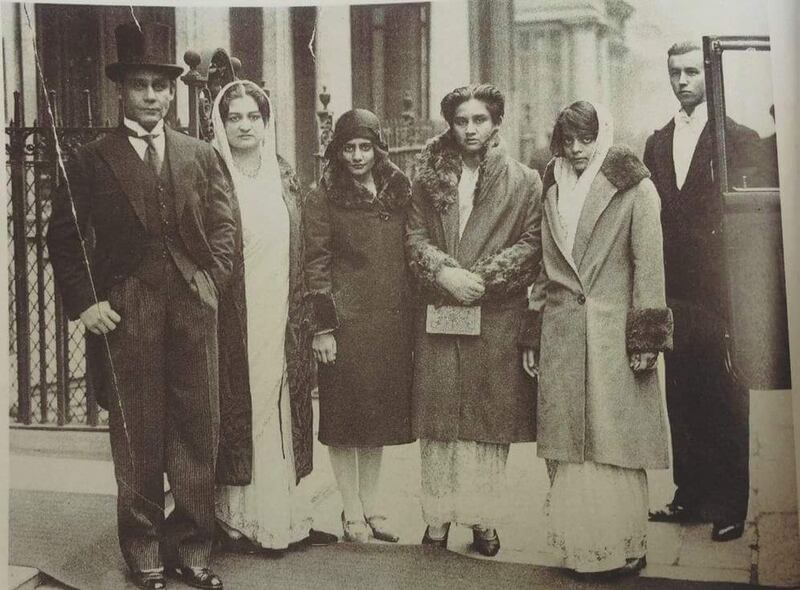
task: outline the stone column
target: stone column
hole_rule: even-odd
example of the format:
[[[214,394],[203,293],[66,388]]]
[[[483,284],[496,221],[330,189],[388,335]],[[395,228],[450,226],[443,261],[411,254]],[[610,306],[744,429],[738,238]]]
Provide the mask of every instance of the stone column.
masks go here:
[[[459,86],[467,85],[470,80],[470,30],[467,0],[454,0],[456,1],[430,2],[430,60],[429,105],[430,119],[440,119],[440,102],[444,95]]]
[[[187,49],[191,49],[200,53],[203,57],[202,67],[207,68],[210,57],[214,50],[221,47],[230,53],[230,19],[228,7],[187,7],[175,6],[175,38],[176,60],[179,64],[184,65],[183,56]],[[182,82],[178,80],[176,97],[177,105],[177,115],[183,125],[188,124],[188,87]]]
[[[294,167],[296,163],[295,145],[294,72],[293,43],[291,27],[290,7],[275,7],[273,8],[263,8],[263,20],[264,44],[262,70],[265,84],[270,93],[270,97],[275,113],[277,144],[277,151]]]
[[[608,106],[612,103],[611,66],[609,42],[609,31],[606,29],[599,31],[598,48],[598,61],[600,85],[600,100]]]
[[[573,81],[574,99],[579,100],[595,101],[601,98],[601,90],[598,72],[598,48],[596,28],[594,24],[587,24],[575,25],[572,30],[573,54]]]
[[[318,9],[315,43],[317,94],[321,93],[324,86],[331,97],[329,108],[334,114],[335,118],[352,108],[352,77],[350,11],[349,6],[334,6],[322,5]]]

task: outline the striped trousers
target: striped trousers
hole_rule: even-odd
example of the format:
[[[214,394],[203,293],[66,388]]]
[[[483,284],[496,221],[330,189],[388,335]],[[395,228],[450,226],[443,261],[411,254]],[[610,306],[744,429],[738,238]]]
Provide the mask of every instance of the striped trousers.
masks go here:
[[[214,529],[214,476],[219,424],[217,325],[217,296],[210,279],[201,271],[192,280],[194,291],[171,261],[167,259],[162,283],[155,287],[132,275],[112,288],[108,297],[110,305],[122,317],[117,326],[108,336],[115,385],[109,393],[109,422],[112,453],[118,487],[118,534],[123,555],[131,570],[138,571],[159,568],[162,564],[201,567],[208,565]],[[175,510],[165,524],[163,472],[168,476],[175,501]]]

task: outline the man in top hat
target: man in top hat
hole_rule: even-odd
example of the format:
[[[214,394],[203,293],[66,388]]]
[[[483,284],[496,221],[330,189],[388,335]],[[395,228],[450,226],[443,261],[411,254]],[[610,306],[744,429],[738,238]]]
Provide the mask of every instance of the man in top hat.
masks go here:
[[[108,76],[119,85],[124,105],[124,124],[116,131],[79,149],[67,168],[67,177],[55,196],[47,239],[55,277],[68,317],[80,320],[87,330],[87,354],[95,387],[109,412],[110,437],[118,489],[118,532],[122,553],[139,588],[165,588],[163,556],[170,556],[168,573],[197,588],[222,589],[222,582],[208,567],[214,527],[214,479],[219,420],[217,348],[217,296],[232,268],[235,224],[231,209],[231,185],[212,146],[172,130],[163,123],[183,68],[168,62],[170,28],[155,24],[123,24],[116,29],[118,61],[105,68]],[[175,500],[174,512],[165,524],[163,472],[167,473]],[[82,240],[89,226],[94,228],[95,242],[90,263]]]

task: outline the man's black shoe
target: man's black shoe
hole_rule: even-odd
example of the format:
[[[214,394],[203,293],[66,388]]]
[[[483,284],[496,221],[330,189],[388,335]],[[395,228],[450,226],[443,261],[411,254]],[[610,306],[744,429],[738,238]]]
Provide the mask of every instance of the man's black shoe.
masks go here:
[[[648,512],[648,518],[650,522],[667,522],[678,523],[701,522],[702,520],[697,514],[679,504],[674,502],[667,504],[663,509]]]
[[[711,537],[713,541],[722,542],[730,541],[741,537],[744,531],[744,521],[739,521],[737,522],[729,522],[713,523],[712,535]]]

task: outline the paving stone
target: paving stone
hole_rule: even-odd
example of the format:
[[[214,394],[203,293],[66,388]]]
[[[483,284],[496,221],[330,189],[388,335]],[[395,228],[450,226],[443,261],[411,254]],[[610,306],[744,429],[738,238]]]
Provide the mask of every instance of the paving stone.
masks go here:
[[[800,538],[798,532],[798,516],[797,512],[762,514],[758,520],[759,543],[757,571],[759,584],[781,586],[800,586]]]
[[[751,505],[750,518],[762,513],[797,511],[797,490],[794,469],[794,460],[793,453],[787,454],[793,449],[789,449],[783,458],[771,459],[760,457],[751,461],[751,485],[755,493]]]
[[[648,563],[667,565],[677,565],[683,540],[683,529],[680,524],[664,523],[648,523],[647,535],[648,539],[647,556]]]
[[[9,565],[8,570],[8,588],[11,590],[30,590],[36,588],[38,584],[40,575],[38,570],[34,568],[13,565]]]
[[[715,542],[711,540],[711,524],[685,525],[683,533],[683,540],[678,561],[678,566],[685,567],[701,567],[732,569],[749,569],[752,561],[752,546],[756,541],[755,528],[752,523],[747,523],[743,536],[738,539],[726,542]]]
[[[674,579],[676,580],[707,581],[738,583],[750,583],[750,569],[732,568],[700,567],[696,567],[653,564],[649,564],[640,574],[646,577]]]

